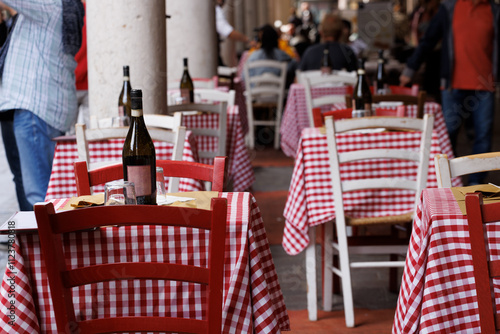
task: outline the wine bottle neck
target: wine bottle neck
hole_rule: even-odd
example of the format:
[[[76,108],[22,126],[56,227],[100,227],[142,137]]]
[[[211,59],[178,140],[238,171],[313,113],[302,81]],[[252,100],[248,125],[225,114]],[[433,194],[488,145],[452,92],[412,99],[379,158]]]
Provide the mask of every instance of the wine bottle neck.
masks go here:
[[[124,76],[123,79],[123,81],[127,81],[126,82],[130,81],[130,80],[129,76]]]

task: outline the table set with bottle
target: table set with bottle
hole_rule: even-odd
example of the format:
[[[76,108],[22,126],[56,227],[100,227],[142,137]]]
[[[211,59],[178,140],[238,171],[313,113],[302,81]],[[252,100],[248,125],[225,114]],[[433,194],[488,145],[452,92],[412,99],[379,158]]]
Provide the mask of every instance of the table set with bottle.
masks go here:
[[[290,324],[274,265],[261,215],[255,199],[250,193],[234,192],[200,191],[171,194],[165,192],[163,169],[156,167],[155,146],[144,123],[142,112],[142,90],[131,90],[131,112],[129,132],[122,147],[123,179],[106,183],[104,194],[95,193],[85,198],[51,198],[56,210],[78,210],[80,205],[175,205],[210,209],[210,198],[217,197],[227,199],[226,240],[225,255],[222,332],[255,333],[265,333],[289,330]],[[44,261],[50,261],[41,251],[35,216],[29,215],[14,215],[0,230],[9,233],[10,255],[0,294],[0,306],[4,311],[0,318],[0,327],[7,332],[22,328],[25,333],[56,333],[52,301]],[[77,267],[82,264],[124,261],[160,262],[174,253],[193,262],[202,261],[209,247],[193,247],[186,244],[187,239],[203,246],[208,242],[208,232],[156,226],[110,226],[64,235],[65,255],[71,266]],[[149,316],[160,310],[167,317],[181,311],[187,316],[199,319],[205,312],[198,288],[173,282],[130,280],[119,283],[109,282],[82,286],[72,290],[75,313],[80,320],[109,317],[115,314],[119,316]],[[15,311],[9,313],[10,306],[15,304]],[[13,285],[16,292],[9,292]]]
[[[353,87],[342,85],[329,85],[312,87],[311,92],[312,99],[328,95],[342,95],[353,94],[352,104],[354,117],[374,115],[378,105],[371,103],[371,89],[378,95],[385,95],[390,93],[387,82],[383,75],[384,71],[383,65],[385,61],[379,53],[378,65],[379,65],[373,88],[370,88],[364,69],[364,61],[359,60],[358,79],[356,85]],[[286,104],[284,111],[280,128],[281,142],[281,148],[285,154],[290,157],[295,157],[301,136],[303,130],[313,126],[310,121],[307,109],[306,97],[304,85],[299,83],[295,83],[290,86]],[[441,148],[443,153],[453,156],[451,145],[441,107],[438,103],[430,102],[426,102],[424,106],[424,113],[434,115],[434,129],[437,133]],[[331,110],[346,109],[346,103],[336,103],[332,105],[322,106],[321,110],[324,112]],[[405,109],[406,117],[416,117],[417,113],[417,105],[407,105]],[[397,102],[388,107],[396,108]]]

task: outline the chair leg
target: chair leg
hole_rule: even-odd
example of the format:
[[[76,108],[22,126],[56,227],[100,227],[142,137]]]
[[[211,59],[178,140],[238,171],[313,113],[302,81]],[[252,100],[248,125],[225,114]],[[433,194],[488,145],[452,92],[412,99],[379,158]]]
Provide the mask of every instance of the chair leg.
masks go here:
[[[331,221],[324,224],[324,229],[323,252],[323,260],[322,258],[323,266],[323,309],[326,311],[332,311],[332,297],[333,293],[332,288],[332,280],[334,275],[332,271],[333,259],[333,250],[332,246],[333,234],[333,222]]]
[[[352,286],[350,268],[350,263],[349,259],[347,237],[347,232],[345,227],[341,227],[336,223],[337,238],[339,250],[340,270],[341,279],[342,283],[342,290],[344,306],[345,318],[347,328],[348,327],[354,327],[355,323],[354,316],[354,312],[352,290]],[[340,219],[337,215],[337,219]]]
[[[275,122],[275,129],[274,148],[277,150],[281,149],[280,148],[280,132],[281,114],[281,110],[276,109]]]
[[[309,227],[309,244],[306,249],[305,253],[306,257],[306,264],[305,262],[306,270],[307,292],[307,297],[308,315],[310,321],[317,321],[317,297],[316,274],[316,255],[315,240],[316,238],[315,227]]]
[[[389,291],[393,293],[398,293],[397,282],[398,284],[398,268],[394,267],[390,267],[392,268],[389,268]],[[397,261],[398,259],[398,255],[396,254],[390,254],[390,261]]]

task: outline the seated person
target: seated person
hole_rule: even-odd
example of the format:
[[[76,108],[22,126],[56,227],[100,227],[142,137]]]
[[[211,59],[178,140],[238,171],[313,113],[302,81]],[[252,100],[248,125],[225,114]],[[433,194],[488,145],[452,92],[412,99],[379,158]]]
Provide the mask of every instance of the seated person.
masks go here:
[[[348,46],[339,42],[342,34],[343,26],[342,20],[339,16],[331,14],[326,14],[321,24],[320,33],[322,39],[322,43],[313,45],[307,48],[297,68],[302,71],[315,70],[319,70],[321,66],[324,49],[328,48],[333,71],[334,70],[342,70],[353,71],[357,70],[357,60],[354,51]]]
[[[266,25],[261,28],[260,34],[260,48],[251,53],[246,62],[250,62],[258,60],[273,60],[290,62],[289,63],[288,69],[293,62],[291,57],[286,53],[278,48],[278,43],[279,35],[271,25]],[[279,76],[280,74],[278,69],[261,67],[263,68],[250,69],[249,74],[250,76],[259,75],[265,73],[272,73]],[[292,75],[293,70],[287,70],[287,83],[293,81],[293,77],[289,79],[289,74]],[[244,72],[242,77],[244,81]]]

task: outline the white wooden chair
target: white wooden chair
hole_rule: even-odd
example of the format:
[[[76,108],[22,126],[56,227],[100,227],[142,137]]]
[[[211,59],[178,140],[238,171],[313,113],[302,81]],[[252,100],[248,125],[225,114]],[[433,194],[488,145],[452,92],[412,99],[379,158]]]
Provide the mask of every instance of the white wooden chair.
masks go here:
[[[195,90],[196,88],[211,89],[216,88],[217,84],[217,76],[215,76],[211,78],[192,78],[193,83]],[[178,80],[169,81],[167,84],[167,88],[168,90],[179,89],[180,83],[180,79],[176,79]]]
[[[344,74],[335,74],[319,76],[306,76],[303,71],[301,80],[305,90],[306,104],[310,126],[314,127],[313,108],[320,107],[326,105],[331,105],[337,103],[342,103],[346,102],[344,94],[336,94],[326,95],[315,98],[312,97],[312,90],[317,87],[332,86],[352,86],[356,84],[357,79],[355,76]]]
[[[245,90],[249,131],[248,136],[248,144],[250,149],[254,149],[255,145],[255,126],[273,126],[275,134],[274,139],[274,148],[279,150],[280,144],[280,126],[285,94],[286,73],[287,63],[274,60],[256,60],[258,61],[246,62],[244,66]],[[273,120],[258,120],[254,118],[254,108],[263,108],[275,110],[275,115]],[[258,75],[250,76],[250,71],[259,68],[274,69],[281,71],[279,76],[267,72]]]
[[[324,291],[323,305],[325,311],[330,311],[332,307],[332,279],[334,274],[341,278],[346,323],[347,327],[353,327],[355,323],[351,282],[351,268],[384,267],[404,267],[404,261],[369,261],[355,262],[350,259],[350,254],[398,254],[405,257],[408,245],[406,240],[396,243],[392,234],[385,243],[374,245],[365,242],[374,240],[364,240],[357,246],[348,245],[347,227],[352,226],[367,226],[371,224],[385,224],[394,225],[412,222],[413,211],[400,215],[383,217],[363,218],[350,218],[345,215],[343,201],[343,193],[366,189],[403,189],[415,191],[415,204],[426,185],[433,124],[433,116],[425,115],[424,119],[397,117],[369,117],[339,120],[334,122],[333,117],[329,116],[325,119],[330,165],[330,171],[334,196],[335,212],[336,239],[333,238],[333,221],[325,224],[323,292]],[[420,150],[369,149],[339,153],[337,147],[336,134],[351,131],[371,128],[384,128],[392,130],[409,130],[421,132]],[[415,161],[418,165],[417,178],[369,178],[341,181],[340,164],[367,159],[387,159]],[[309,316],[311,320],[317,319],[315,275],[315,260],[314,247],[309,247],[306,256],[306,268],[308,284],[308,302]],[[339,268],[333,266],[333,254],[339,255]],[[310,243],[314,244],[314,239],[310,239]],[[351,238],[360,239],[359,235]],[[314,238],[314,233],[309,234]]]
[[[79,160],[87,161],[86,162],[90,169],[106,166],[120,161],[105,161],[90,163],[89,142],[95,141],[125,138],[127,135],[129,128],[127,127],[86,129],[85,124],[75,124],[75,130],[78,156]],[[161,128],[148,128],[148,132],[153,140],[167,142],[173,144],[172,160],[182,160],[186,132],[186,128],[183,126],[177,126],[177,128],[172,130]],[[171,192],[178,192],[179,178],[172,178],[170,182],[172,182]]]
[[[235,105],[235,90],[230,90],[226,92],[216,89],[203,89],[195,89],[194,93],[196,97],[200,99],[201,103],[208,103],[227,102],[227,107],[231,107]]]
[[[198,149],[198,157],[212,159],[218,156],[227,156],[226,151],[227,121],[227,102],[222,101],[217,104],[199,104],[201,103],[173,105],[168,106],[167,110],[169,114],[176,112],[181,112],[190,114],[199,112],[217,114],[219,115],[219,123],[217,129],[203,128],[187,128],[196,136],[205,136],[217,138],[218,144],[217,151],[207,151]]]
[[[470,155],[456,158],[449,160],[446,154],[436,155],[434,159],[437,179],[439,188],[448,188],[452,187],[451,180],[455,177],[475,173],[500,170],[500,152],[491,152],[482,154]]]

